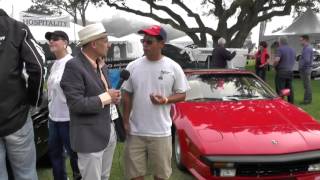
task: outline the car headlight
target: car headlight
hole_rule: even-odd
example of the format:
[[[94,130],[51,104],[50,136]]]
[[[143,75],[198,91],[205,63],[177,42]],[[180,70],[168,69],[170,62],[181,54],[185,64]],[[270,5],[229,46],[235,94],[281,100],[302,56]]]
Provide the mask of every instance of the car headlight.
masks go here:
[[[316,163],[318,164],[313,164],[309,165],[308,170],[310,172],[320,171],[320,163]]]

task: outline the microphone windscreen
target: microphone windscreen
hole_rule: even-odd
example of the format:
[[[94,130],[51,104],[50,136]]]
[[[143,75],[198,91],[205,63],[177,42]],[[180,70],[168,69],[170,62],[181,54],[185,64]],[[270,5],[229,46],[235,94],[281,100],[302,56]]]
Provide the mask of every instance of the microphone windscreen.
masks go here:
[[[124,69],[124,71],[123,69],[120,73],[120,78],[124,80],[128,80],[130,76],[130,72],[129,71]]]

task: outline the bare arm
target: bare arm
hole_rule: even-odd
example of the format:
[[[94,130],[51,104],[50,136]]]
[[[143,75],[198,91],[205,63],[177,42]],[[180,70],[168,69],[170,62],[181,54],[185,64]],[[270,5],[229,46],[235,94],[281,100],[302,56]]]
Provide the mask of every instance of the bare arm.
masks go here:
[[[280,57],[275,57],[275,62],[274,60],[273,66],[275,67],[279,64],[280,60]]]
[[[132,93],[126,92],[128,91],[123,91],[123,119],[124,127],[126,131],[127,135],[129,131],[129,119],[132,108]]]
[[[150,98],[153,104],[161,105],[164,104],[174,103],[182,101],[184,101],[186,97],[186,93],[176,93],[168,97],[166,97],[159,95],[150,95]]]

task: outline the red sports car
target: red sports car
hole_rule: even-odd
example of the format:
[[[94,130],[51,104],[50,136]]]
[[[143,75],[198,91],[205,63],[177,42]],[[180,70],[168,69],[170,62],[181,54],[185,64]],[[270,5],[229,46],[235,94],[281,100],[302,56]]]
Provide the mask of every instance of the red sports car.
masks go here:
[[[320,125],[316,120],[301,109],[286,102],[280,97],[265,83],[251,72],[234,70],[190,70],[186,72],[191,89],[187,94],[186,102],[177,103],[172,106],[172,113],[174,133],[174,153],[177,166],[182,169],[187,169],[198,179],[206,180],[215,179],[236,179],[247,180],[254,179],[309,180],[320,179]]]

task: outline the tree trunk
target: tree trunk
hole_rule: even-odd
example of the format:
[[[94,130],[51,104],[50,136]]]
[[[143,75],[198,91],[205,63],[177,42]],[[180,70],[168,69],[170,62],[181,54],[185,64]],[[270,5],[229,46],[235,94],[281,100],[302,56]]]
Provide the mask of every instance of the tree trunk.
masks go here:
[[[230,41],[226,43],[226,47],[239,48],[243,47],[243,45],[246,39],[249,34],[250,30],[246,31],[248,32],[242,31],[238,32],[238,33],[235,38]]]
[[[81,14],[81,19],[83,27],[84,26],[86,26],[86,22],[85,11]]]
[[[76,14],[73,16],[73,20],[76,25],[78,22],[77,15]]]

